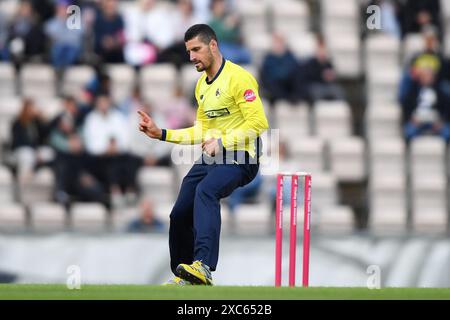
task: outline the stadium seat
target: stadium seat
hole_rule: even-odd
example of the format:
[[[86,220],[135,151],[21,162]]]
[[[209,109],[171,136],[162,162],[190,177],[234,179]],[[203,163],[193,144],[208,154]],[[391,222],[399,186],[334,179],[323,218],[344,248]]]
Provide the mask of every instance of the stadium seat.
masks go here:
[[[412,201],[413,225],[415,230],[422,231],[442,231],[446,229],[447,213],[447,188],[446,169],[445,152],[446,148],[444,140],[440,137],[426,136],[422,136],[414,139],[411,143],[410,157],[411,195]]]
[[[48,168],[41,168],[34,174],[31,181],[25,184],[20,186],[20,199],[22,203],[27,204],[32,204],[38,202],[47,202],[52,199],[54,184],[54,174],[52,170]]]
[[[338,77],[345,78],[355,78],[360,76],[362,71],[360,49],[360,45],[359,34],[345,33],[340,35],[332,32],[330,34],[326,34],[325,36],[331,57],[333,63]]]
[[[183,90],[184,94],[188,97],[192,97],[194,95],[195,89],[196,84],[201,74],[191,65],[183,65],[181,68],[181,83]]]
[[[62,92],[67,95],[79,96],[82,91],[85,87],[94,77],[95,73],[92,67],[86,65],[82,66],[72,66],[66,69],[64,73],[63,79],[63,83]]]
[[[338,205],[340,206],[331,206],[326,208],[322,208],[321,210],[316,212],[312,212],[311,217],[311,222],[316,221],[313,225],[317,226],[318,230],[322,233],[351,233],[354,229],[354,210],[349,206]]]
[[[448,1],[444,0],[440,0],[440,4],[442,12],[443,17],[446,22],[448,22],[450,19],[450,3]]]
[[[241,26],[241,31],[244,37],[250,37],[255,34],[267,32],[268,31],[267,8],[264,2],[256,0],[241,0],[236,2],[236,9],[238,14],[240,18]]]
[[[236,229],[234,231],[244,234],[249,234],[253,232],[261,233],[261,230],[266,231],[269,225],[271,217],[270,208],[269,204],[265,202],[261,203],[253,204],[242,204],[237,207],[235,213],[235,225]],[[226,213],[222,213],[222,224],[227,228],[229,220],[233,218],[229,212],[224,212]],[[222,209],[227,206],[223,205]]]
[[[12,172],[6,167],[2,165],[0,165],[0,203],[10,203],[14,202],[14,180]]]
[[[113,230],[117,231],[118,232],[124,232],[131,221],[139,217],[139,212],[137,207],[134,207],[130,208],[125,208],[118,210],[115,211],[112,215],[112,220]]]
[[[101,232],[106,230],[108,219],[108,213],[105,207],[98,203],[75,203],[71,205],[70,214],[70,223],[72,230],[76,231],[89,232]]]
[[[106,70],[111,79],[111,92],[113,100],[117,103],[122,103],[132,92],[133,88],[137,82],[136,77],[135,70],[131,66],[124,64],[108,64]],[[146,92],[141,91],[142,95]]]
[[[287,37],[287,42],[290,48],[294,54],[298,57],[303,59],[308,58],[314,55],[316,51],[317,47],[317,38],[315,34],[311,32],[304,32],[292,34]]]
[[[337,181],[336,177],[332,174],[327,172],[317,172],[312,174],[312,179],[311,177],[312,185],[311,196],[312,200],[311,202],[313,210],[319,211],[325,208],[338,205],[339,199]],[[301,191],[304,189],[302,187]]]
[[[389,171],[371,175],[369,190],[369,227],[371,231],[385,233],[406,231],[407,221],[406,176],[400,172],[396,173],[387,172]]]
[[[365,112],[366,136],[369,142],[377,143],[377,139],[382,138],[398,138],[402,137],[401,128],[401,107],[396,104],[379,104],[381,105],[372,104],[367,107]]]
[[[295,142],[293,138],[289,145],[289,149],[292,157],[298,164],[299,168],[301,168],[301,171],[307,171],[313,174],[317,173],[321,173],[325,168],[325,164],[324,149],[325,144],[324,140],[318,137],[306,137],[302,139],[296,136]]]
[[[363,181],[366,177],[365,144],[363,139],[359,137],[353,136],[354,137],[340,138],[333,139],[329,141],[330,159],[329,159],[331,171],[337,178],[339,181],[348,182],[358,182]]]
[[[172,64],[167,63],[163,64],[157,64],[145,66],[141,71],[140,77],[140,81],[141,89],[143,93],[145,98],[154,103],[157,104],[161,101],[173,95],[177,76],[175,68]]]
[[[21,91],[22,96],[30,97],[35,98],[50,98],[56,95],[56,86],[55,88],[56,77],[54,69],[51,66],[43,64],[25,64],[20,71]]]
[[[309,117],[308,106],[305,104],[299,104],[295,105],[285,101],[277,101],[273,107],[274,116],[275,124],[274,122],[275,128],[282,129],[281,136],[282,139],[290,137],[283,137],[283,133],[287,127],[296,129],[296,136],[305,136],[310,134],[309,121]]]
[[[284,1],[273,2],[271,7],[273,15],[273,27],[274,31],[278,32],[285,35],[293,35],[301,33],[310,30],[310,15],[309,8],[306,2],[304,1],[284,0]]]
[[[441,137],[427,136],[421,136],[423,137],[418,137],[412,140],[410,153],[411,173],[413,177],[429,176],[436,177],[440,177],[444,176],[446,171],[445,158],[445,142]]]
[[[0,95],[1,97],[6,96],[14,96],[16,93],[16,77],[14,68],[12,64],[8,63],[0,63]]]
[[[270,33],[257,33],[250,35],[244,35],[244,42],[251,54],[252,60],[253,65],[257,66],[261,66],[265,56],[270,50],[272,45],[272,41]]]
[[[42,112],[44,116],[47,120],[51,120],[61,113],[64,109],[63,103],[62,99],[56,97],[52,97],[50,98],[40,98],[35,101],[37,108]]]
[[[410,34],[406,35],[403,41],[403,45],[402,50],[403,48],[402,57],[402,65],[406,65],[412,57],[413,55],[418,53],[424,50],[425,48],[423,37],[421,34]]]
[[[372,230],[378,232],[393,232],[404,231],[407,225],[407,199],[405,153],[405,144],[402,138],[379,138],[370,144],[369,151],[370,158],[369,162],[370,166],[369,195],[368,199],[370,208],[369,213],[369,225]]]
[[[447,231],[448,216],[447,203],[448,199],[447,184],[446,178],[444,175],[438,176],[428,176],[423,172],[419,175],[413,176],[411,185],[412,191],[412,218],[414,230],[421,232],[438,233],[436,232],[443,233]]]
[[[404,141],[402,138],[383,137],[378,139],[373,143],[369,145],[370,167],[371,178],[386,177],[393,175],[405,177],[406,173],[405,158],[405,151],[406,149]]]
[[[66,216],[66,212],[65,208],[61,205],[56,203],[33,203],[30,207],[30,212],[31,224],[34,231],[41,231],[45,232],[64,231],[67,225]]]
[[[447,32],[445,38],[444,36],[443,45],[443,54],[446,56],[450,56],[450,32]],[[450,27],[449,25],[449,29],[450,31]]]
[[[0,142],[2,143],[6,142],[10,142],[11,136],[11,132],[12,124],[14,120],[18,115],[22,107],[22,101],[19,97],[15,96],[0,96]]]
[[[398,102],[398,88],[400,81],[402,71],[399,66],[381,67],[379,66],[366,70],[367,80],[367,98],[370,104],[390,103],[391,104]]]
[[[321,20],[322,30],[327,34],[332,34],[333,32],[336,34],[354,34],[358,32],[359,26],[359,8],[357,0],[350,0],[341,2],[337,2],[332,0],[320,0],[321,14]]]
[[[148,197],[155,201],[157,200],[163,202],[171,202],[176,199],[174,199],[174,195],[176,188],[175,182],[176,182],[173,170],[171,168],[157,167],[145,167],[140,169],[138,173],[138,181],[141,188],[143,194]]]
[[[27,226],[26,210],[19,204],[17,204],[0,202],[0,230],[3,232],[11,232],[22,231],[26,230]]]
[[[9,22],[13,19],[17,12],[20,2],[17,0],[4,0],[0,1],[0,11],[4,17],[5,20]]]
[[[400,43],[399,39],[391,35],[383,33],[378,33],[376,34],[369,35],[365,41],[365,67],[366,71],[375,69],[380,67],[384,70],[388,70],[391,68],[400,66]]]
[[[341,137],[349,137],[352,133],[352,128],[351,109],[347,102],[343,101],[317,101],[313,108],[314,116],[314,123],[315,127],[313,131],[316,134],[320,137],[326,139]]]

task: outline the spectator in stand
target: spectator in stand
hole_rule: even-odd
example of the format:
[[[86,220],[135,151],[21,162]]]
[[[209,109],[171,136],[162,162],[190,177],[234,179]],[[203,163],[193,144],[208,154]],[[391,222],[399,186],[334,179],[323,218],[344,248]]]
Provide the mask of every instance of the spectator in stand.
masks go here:
[[[54,6],[56,1],[54,0],[31,0],[33,10],[38,16],[40,22],[43,23],[47,22],[49,19],[53,17],[54,13]],[[78,5],[79,4],[77,0],[72,0],[71,2],[76,5]]]
[[[127,43],[125,51],[125,55],[127,63],[138,66],[144,65],[156,62],[160,53],[175,43],[173,21],[169,20],[170,12],[166,8],[157,6],[156,0],[140,0],[137,7],[126,12],[125,20],[126,22],[126,35]]]
[[[247,64],[251,63],[251,57],[249,51],[243,46],[240,32],[239,17],[231,12],[227,6],[227,2],[224,0],[211,0],[211,6],[212,18],[209,22],[210,27],[214,30],[219,41],[219,46],[224,58],[238,64]]]
[[[318,42],[315,56],[306,61],[304,67],[306,75],[308,101],[311,104],[318,100],[341,100],[345,98],[342,90],[336,82],[336,73],[328,54],[324,39],[319,36],[318,38]]]
[[[81,133],[81,127],[84,116],[73,97],[68,96],[63,99],[64,111],[55,118],[52,122],[49,140],[49,144],[56,152],[56,157],[54,167],[56,180],[55,189],[55,200],[60,203],[65,205],[69,205],[71,201],[82,201],[99,202],[110,208],[109,199],[105,190],[97,179],[90,173],[86,169],[86,160]]]
[[[264,94],[272,104],[279,100],[286,100],[292,103],[296,103],[300,100],[304,100],[305,98],[304,72],[296,58],[288,47],[283,36],[275,32],[272,37],[272,41],[271,52],[267,53],[263,60],[262,66],[260,71],[261,83]]]
[[[403,37],[410,33],[421,33],[424,27],[431,25],[438,29],[439,36],[442,37],[442,26],[440,18],[441,11],[440,4],[440,0],[404,0],[400,7],[399,16]]]
[[[43,32],[42,27],[33,11],[32,6],[30,1],[22,0],[19,5],[18,10],[10,25],[9,30],[8,49],[11,60],[18,65],[30,59],[36,57],[41,59],[45,51],[45,36]]]
[[[101,95],[96,98],[96,105],[94,110],[89,113],[86,117],[83,129],[83,140],[88,156],[87,168],[93,173],[95,177],[105,185],[111,194],[112,205],[119,208],[125,204],[124,193],[132,192],[135,187],[135,181],[131,181],[128,172],[127,153],[129,145],[129,137],[126,119],[119,111],[113,108],[109,97],[105,95]]]
[[[177,9],[172,13],[171,20],[173,24],[174,39],[174,43],[160,53],[158,59],[159,62],[171,62],[179,69],[181,65],[190,63],[189,56],[186,52],[186,49],[184,39],[184,32],[191,26],[203,22],[195,14],[193,4],[191,0],[177,0]]]
[[[12,127],[12,143],[11,147],[13,152],[13,161],[15,165],[19,182],[19,184],[23,184],[29,182],[37,165],[46,161],[45,155],[40,153],[38,148],[44,143],[46,135],[46,122],[42,115],[35,106],[34,102],[30,99],[25,99],[19,115],[13,122]]]
[[[70,4],[69,0],[58,0],[58,1],[55,7],[56,12],[55,16],[48,21],[45,25],[45,32],[51,40],[51,63],[57,68],[63,68],[76,63],[79,59],[81,54],[83,33],[81,29],[68,29],[66,24],[67,22],[67,9]]]
[[[95,51],[97,55],[99,55],[102,61],[108,63],[120,63],[124,61],[123,52],[123,48],[125,43],[124,28],[124,22],[118,10],[118,0],[101,0],[100,9],[97,13],[94,25],[95,43]]]
[[[418,81],[413,83],[409,89],[405,94],[401,102],[403,112],[404,132],[406,140],[409,141],[419,135],[428,134],[439,135],[448,142],[450,138],[450,99],[443,90],[437,78],[435,70],[428,66],[417,69],[417,73]]]
[[[140,202],[139,209],[139,217],[131,221],[127,227],[127,232],[161,232],[166,230],[165,224],[159,219],[156,216],[153,202],[147,199],[145,199]]]
[[[399,88],[399,92],[400,100],[404,100],[407,93],[412,91],[414,86],[419,80],[419,71],[426,67],[432,69],[437,81],[442,87],[442,89],[450,95],[450,87],[449,82],[450,78],[449,69],[449,64],[446,58],[441,53],[435,27],[428,27],[423,30],[423,35],[425,50],[413,56],[407,66],[403,73]]]

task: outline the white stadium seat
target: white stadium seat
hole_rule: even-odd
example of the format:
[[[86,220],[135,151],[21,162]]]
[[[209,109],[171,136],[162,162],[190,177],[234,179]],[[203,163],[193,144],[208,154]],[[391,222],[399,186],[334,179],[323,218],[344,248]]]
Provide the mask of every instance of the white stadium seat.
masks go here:
[[[27,222],[25,209],[19,204],[8,203],[0,202],[0,230],[3,232],[9,232],[22,231],[26,230]]]
[[[95,73],[92,67],[84,65],[80,66],[72,66],[68,68],[64,71],[63,82],[62,92],[67,95],[79,96],[82,91],[85,87],[94,77]]]
[[[318,101],[314,106],[315,130],[313,132],[324,139],[328,139],[340,137],[349,137],[352,133],[352,128],[351,109],[347,102],[341,101]]]
[[[400,64],[400,40],[394,36],[388,34],[382,33],[376,33],[378,34],[369,35],[365,41],[365,49],[366,71],[371,69],[378,68],[382,68],[383,70],[387,70],[393,67],[398,67]]]
[[[273,17],[273,27],[275,31],[286,35],[290,35],[297,34],[310,30],[309,19],[310,15],[309,8],[306,2],[302,1],[284,0],[286,1],[278,1],[277,3],[273,3],[272,9]]]
[[[171,64],[165,63],[163,64],[157,64],[145,66],[141,71],[140,78],[140,84],[144,97],[157,104],[162,101],[173,95],[176,83],[176,76],[177,78],[175,67]]]
[[[55,203],[33,203],[30,207],[30,212],[31,224],[34,231],[46,231],[44,232],[64,231],[66,227],[66,213],[65,209],[62,205]]]
[[[396,104],[374,104],[367,106],[365,114],[366,134],[369,142],[377,143],[378,138],[383,138],[396,139],[402,137],[401,126],[401,107]]]
[[[100,232],[105,231],[107,227],[108,217],[108,213],[105,207],[98,203],[73,203],[70,209],[70,222],[72,230],[76,231],[91,232]]]
[[[366,177],[365,145],[363,139],[359,137],[349,137],[347,138],[340,138],[334,139],[329,141],[330,157],[330,165],[332,173],[336,176],[339,181],[350,182],[362,182]]]
[[[124,64],[108,64],[106,70],[111,79],[111,92],[113,100],[117,103],[122,103],[125,99],[129,97],[132,92],[133,88],[137,82],[135,78],[135,71],[132,66]],[[140,92],[144,94],[144,91]]]
[[[154,200],[165,202],[170,202],[174,200],[174,196],[176,187],[176,178],[173,170],[169,168],[159,167],[143,167],[138,173],[138,181],[142,189],[143,195],[150,197]]]
[[[0,203],[10,203],[14,202],[14,180],[12,172],[6,167],[1,165],[0,166]]]
[[[12,64],[8,63],[0,63],[0,96],[14,96],[16,93],[16,77],[14,68]]]
[[[317,173],[321,173],[325,168],[325,159],[324,154],[325,148],[325,144],[324,140],[320,138],[315,136],[311,137],[299,138],[297,135],[295,142],[293,138],[289,147],[291,154],[292,158],[297,162],[302,171],[307,171],[313,174]]]
[[[27,64],[22,67],[20,74],[20,78],[22,86],[22,96],[36,98],[50,98],[56,95],[56,77],[54,69],[50,65],[40,64]]]
[[[54,182],[55,178],[52,170],[48,168],[42,168],[37,171],[33,176],[31,181],[24,184],[20,186],[20,199],[23,203],[27,204],[31,204],[37,202],[47,202],[51,200],[54,186]]]

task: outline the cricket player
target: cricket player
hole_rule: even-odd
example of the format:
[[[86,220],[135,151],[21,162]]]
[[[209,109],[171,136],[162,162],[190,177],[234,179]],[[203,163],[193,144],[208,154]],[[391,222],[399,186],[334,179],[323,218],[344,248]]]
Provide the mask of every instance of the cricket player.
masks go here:
[[[141,117],[139,129],[151,138],[179,144],[201,144],[203,153],[184,178],[176,201],[170,215],[169,245],[172,272],[176,276],[165,284],[179,285],[213,285],[211,272],[216,270],[219,252],[219,242],[221,226],[220,199],[228,196],[237,188],[245,185],[253,180],[259,169],[259,135],[268,128],[268,123],[258,91],[258,85],[254,77],[243,68],[223,58],[219,49],[217,37],[212,28],[205,24],[197,24],[187,29],[184,39],[187,52],[197,71],[202,72],[195,89],[195,96],[198,103],[198,107],[195,125],[189,128],[174,130],[159,128],[150,116],[141,111],[137,111]]]

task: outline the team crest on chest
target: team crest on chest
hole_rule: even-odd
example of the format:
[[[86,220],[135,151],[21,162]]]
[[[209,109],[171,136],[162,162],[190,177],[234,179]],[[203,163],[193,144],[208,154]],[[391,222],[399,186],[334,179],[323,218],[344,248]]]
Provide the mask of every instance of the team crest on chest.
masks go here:
[[[220,96],[220,91],[218,87],[215,93],[215,96],[218,97]]]

